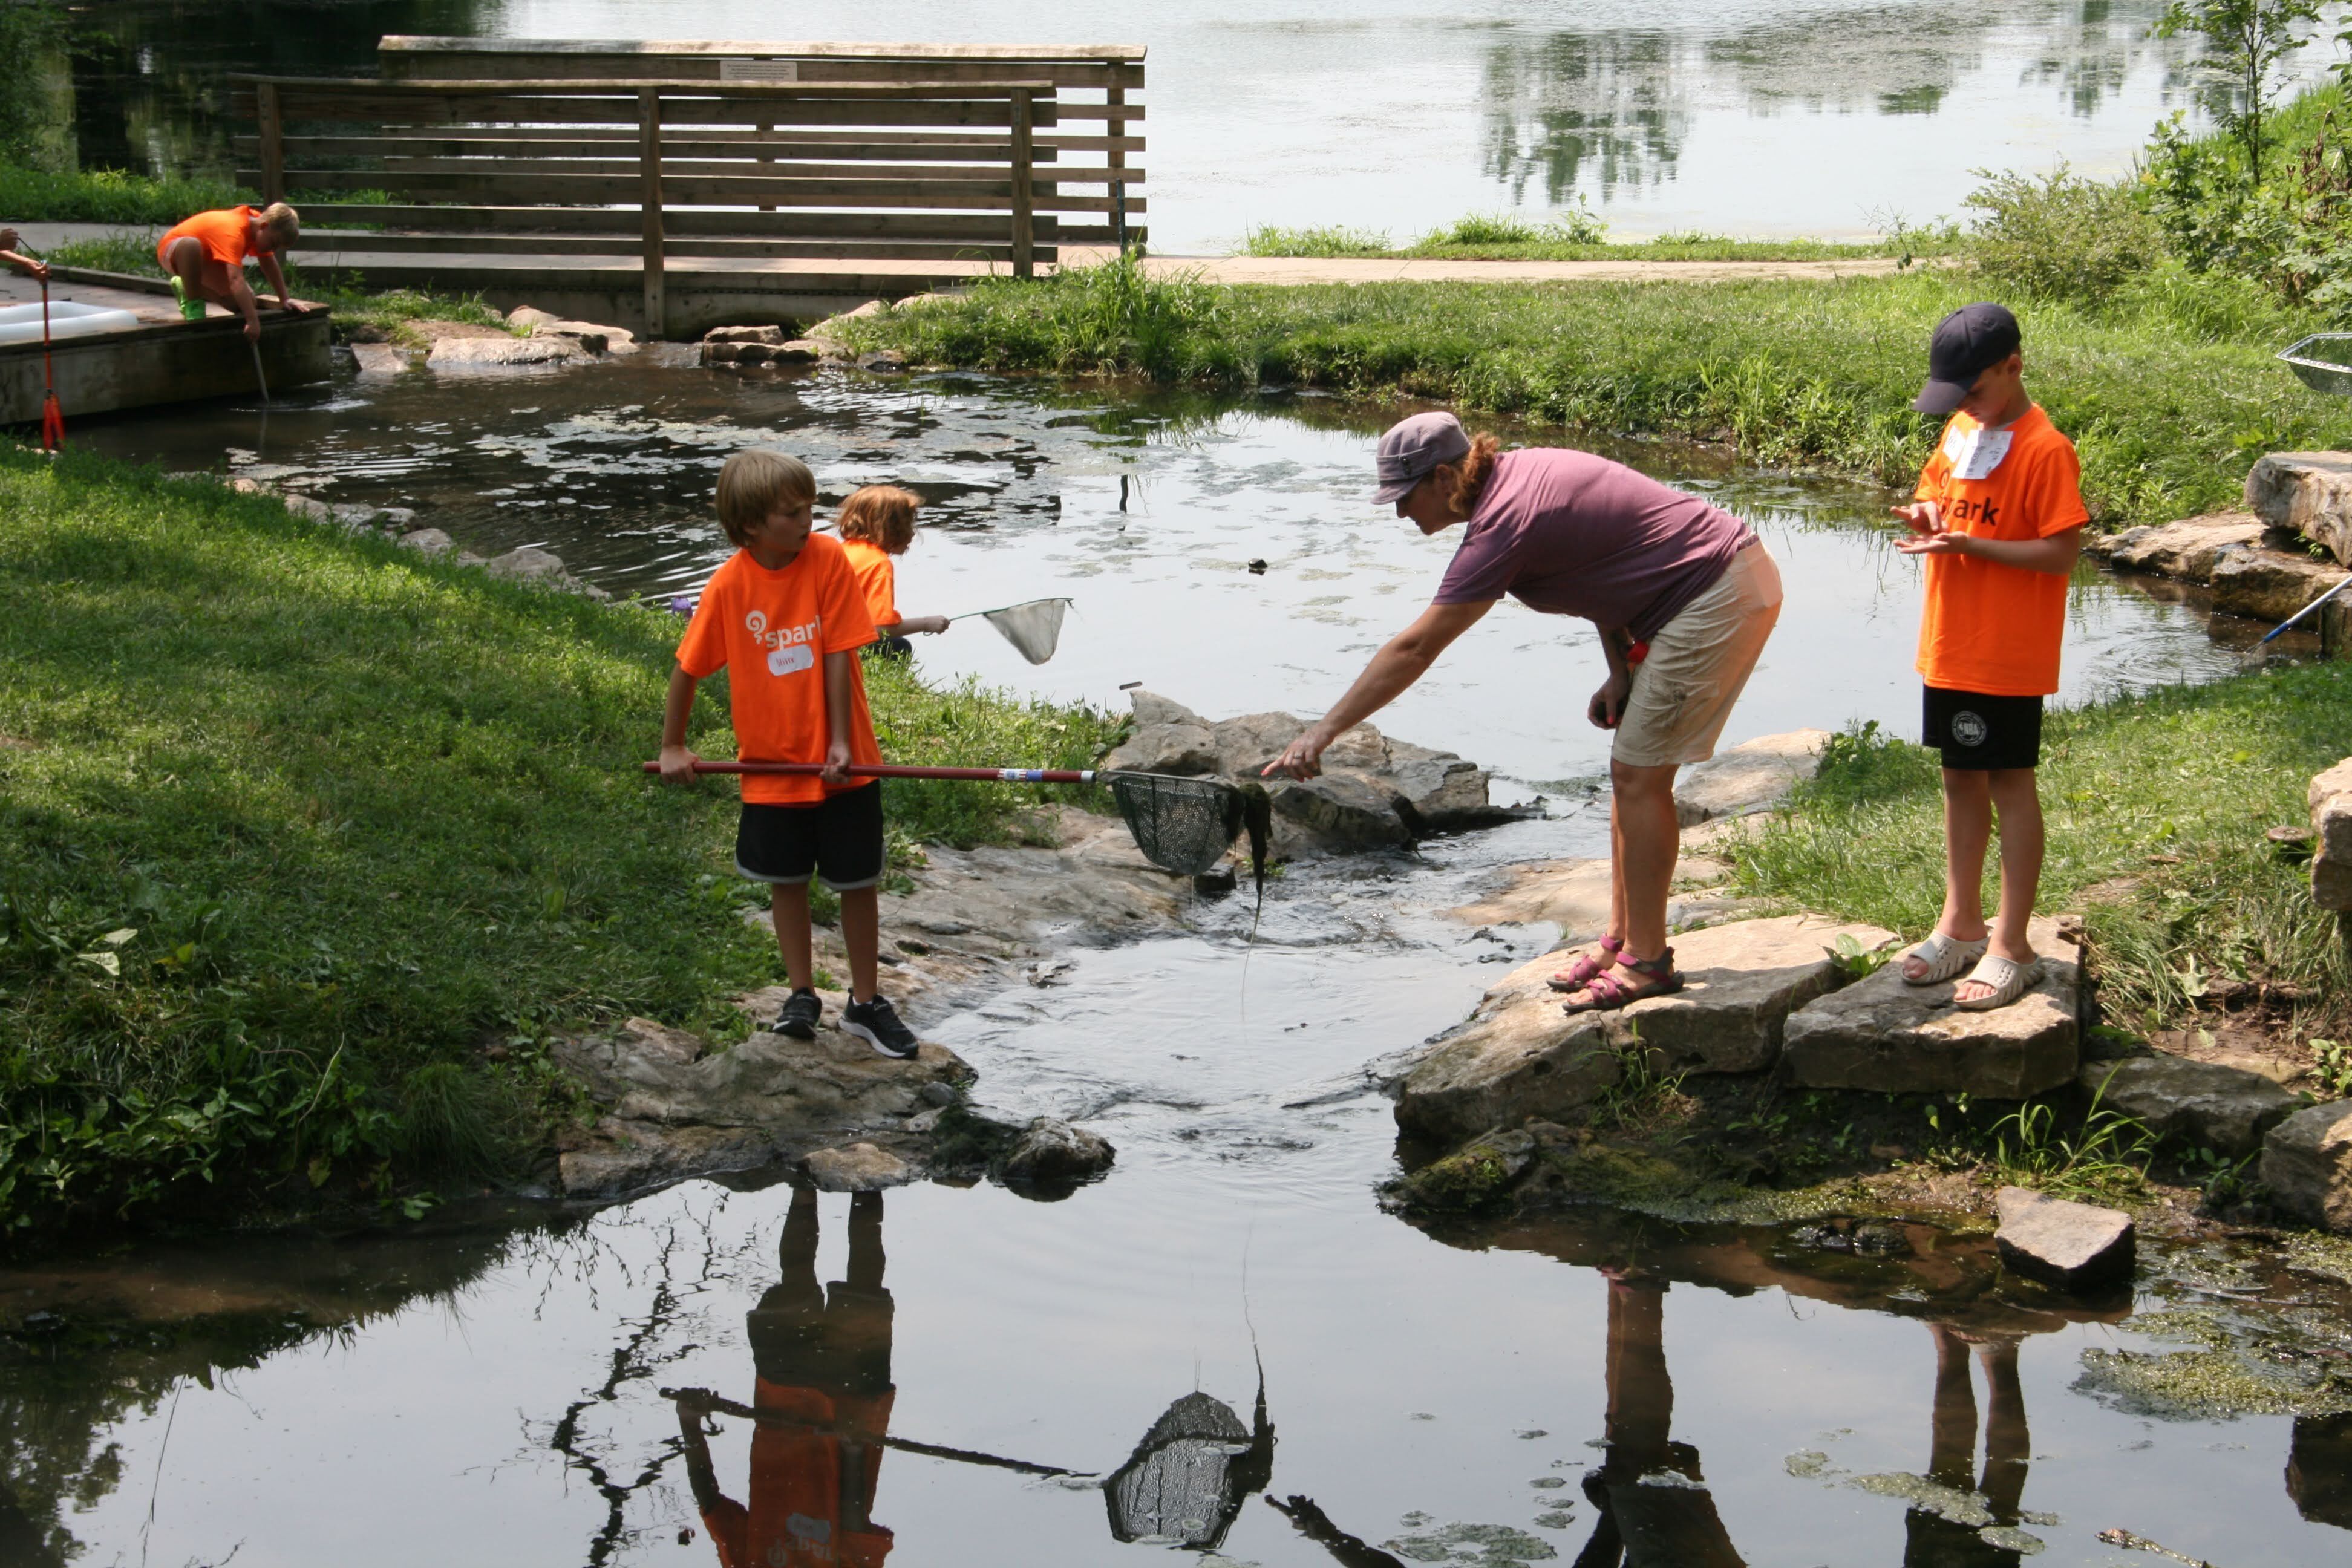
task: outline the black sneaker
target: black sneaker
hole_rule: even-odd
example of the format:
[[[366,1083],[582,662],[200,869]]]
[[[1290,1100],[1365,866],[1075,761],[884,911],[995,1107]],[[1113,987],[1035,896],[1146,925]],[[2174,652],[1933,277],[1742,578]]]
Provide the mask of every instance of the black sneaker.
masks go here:
[[[822,1010],[821,1001],[813,989],[800,989],[790,994],[771,1031],[798,1040],[806,1041],[814,1039]]]
[[[898,1017],[887,998],[878,994],[866,1003],[851,1001],[844,1008],[839,1027],[867,1041],[879,1055],[895,1059],[910,1059],[918,1055],[919,1040]]]

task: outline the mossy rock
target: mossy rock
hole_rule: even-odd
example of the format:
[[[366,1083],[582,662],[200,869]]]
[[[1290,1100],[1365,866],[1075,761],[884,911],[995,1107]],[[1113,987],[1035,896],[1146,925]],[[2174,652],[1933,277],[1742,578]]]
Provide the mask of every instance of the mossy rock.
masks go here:
[[[1431,1210],[1475,1211],[1500,1204],[1534,1158],[1535,1140],[1525,1131],[1495,1131],[1472,1140],[1461,1149],[1400,1179],[1391,1189],[1391,1194],[1406,1206]]]

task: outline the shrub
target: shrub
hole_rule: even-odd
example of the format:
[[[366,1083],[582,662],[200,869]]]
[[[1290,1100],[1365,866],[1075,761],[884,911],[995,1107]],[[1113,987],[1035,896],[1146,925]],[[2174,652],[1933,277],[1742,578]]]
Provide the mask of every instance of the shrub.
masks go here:
[[[1304,258],[1377,257],[1389,254],[1391,248],[1388,233],[1336,226],[1290,228],[1275,226],[1256,226],[1250,229],[1242,252],[1254,257]]]
[[[2045,176],[1977,171],[1984,183],[1968,197],[1966,206],[1985,215],[1976,225],[1978,264],[1988,278],[2037,299],[2097,302],[2126,280],[2156,265],[2163,254],[2163,233],[2128,183],[2093,181],[2072,173],[2063,164]]]

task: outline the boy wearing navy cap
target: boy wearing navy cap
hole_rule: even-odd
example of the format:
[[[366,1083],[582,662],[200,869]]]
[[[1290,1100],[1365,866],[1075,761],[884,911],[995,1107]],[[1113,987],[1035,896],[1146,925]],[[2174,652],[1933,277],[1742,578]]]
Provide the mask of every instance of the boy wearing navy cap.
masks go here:
[[[2025,393],[2017,318],[2000,304],[1974,303],[1951,313],[1937,327],[1931,344],[1929,377],[1914,407],[1949,417],[1908,505],[1891,509],[1910,531],[1896,548],[1925,559],[1926,591],[1917,665],[1924,680],[1924,743],[1942,751],[1947,837],[1947,896],[1936,931],[1900,961],[1903,980],[1917,986],[1959,979],[1953,1000],[1959,1010],[1985,1011],[2012,1004],[2039,978],[2040,963],[2027,936],[2044,850],[2037,778],[2043,700],[2057,690],[2067,588],[2086,520],[2075,449]],[[1980,899],[1983,866],[1997,810],[2001,836],[2000,906],[1989,927]]]

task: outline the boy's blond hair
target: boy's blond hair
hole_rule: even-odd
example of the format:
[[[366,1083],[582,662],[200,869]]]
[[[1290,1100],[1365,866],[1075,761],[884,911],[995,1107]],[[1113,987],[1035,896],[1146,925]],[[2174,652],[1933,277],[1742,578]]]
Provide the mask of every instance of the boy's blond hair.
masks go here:
[[[754,448],[737,452],[726,460],[716,484],[716,509],[723,531],[738,547],[782,504],[815,501],[816,489],[812,471],[801,460],[773,450]]]
[[[915,536],[916,513],[922,499],[907,489],[896,486],[877,485],[860,488],[847,498],[838,510],[836,526],[841,538],[867,542],[892,554],[904,553]]]
[[[265,232],[274,243],[274,247],[282,249],[299,237],[300,229],[299,215],[293,207],[282,201],[270,204],[256,215]]]

